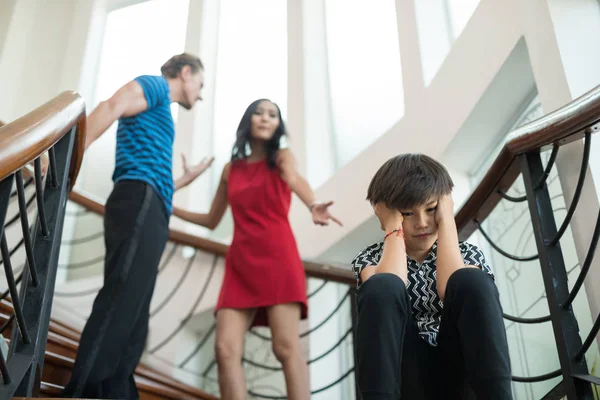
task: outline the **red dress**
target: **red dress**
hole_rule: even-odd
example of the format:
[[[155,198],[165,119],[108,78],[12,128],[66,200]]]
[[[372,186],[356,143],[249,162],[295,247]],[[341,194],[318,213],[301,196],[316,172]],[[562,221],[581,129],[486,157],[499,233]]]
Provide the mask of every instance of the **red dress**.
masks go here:
[[[291,190],[281,177],[277,168],[270,169],[265,161],[249,163],[244,160],[232,162],[228,180],[228,200],[231,207],[234,220],[234,236],[226,257],[225,274],[215,312],[222,308],[244,309],[249,308],[259,308],[251,326],[268,326],[266,307],[286,303],[301,303],[301,319],[307,318],[307,302],[305,273],[288,217],[291,200]]]

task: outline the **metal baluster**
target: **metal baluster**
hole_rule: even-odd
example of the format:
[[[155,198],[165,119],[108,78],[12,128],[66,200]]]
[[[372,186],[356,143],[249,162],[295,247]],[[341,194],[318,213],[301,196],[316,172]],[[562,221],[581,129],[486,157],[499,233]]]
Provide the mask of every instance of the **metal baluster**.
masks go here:
[[[8,285],[18,326],[24,343],[29,344],[31,341],[27,329],[21,305],[13,272],[7,243],[5,234],[3,232],[0,245],[2,257],[4,261],[4,268]]]
[[[25,194],[23,184],[22,172],[20,170],[15,173],[17,188],[21,223],[27,258],[27,265],[30,271],[33,285],[36,288],[39,284],[39,280],[35,260],[33,253],[33,249],[28,218],[28,212],[25,198]]]
[[[356,369],[357,363],[356,330],[358,321],[357,300],[357,290],[358,289],[354,288],[350,290],[351,313],[352,329],[352,339],[354,359],[354,369],[355,391],[355,399],[360,400],[361,398],[360,391],[358,383],[357,368]]]
[[[569,296],[568,279],[560,243],[553,246],[548,245],[557,233],[557,229],[550,197],[546,184],[536,190],[535,185],[543,177],[544,171],[539,153],[531,153],[521,156],[521,165],[528,201],[534,234],[536,241],[543,278],[563,377],[564,386],[568,398],[583,400],[593,400],[591,384],[573,378],[573,374],[589,374],[585,359],[578,362],[572,361],[583,344],[578,333],[578,326],[572,308],[564,309],[561,306]]]
[[[38,214],[42,230],[42,234],[45,238],[49,236],[48,224],[47,223],[45,209],[43,201],[43,184],[41,170],[41,162],[40,157],[34,161],[35,169],[35,175],[36,195]]]

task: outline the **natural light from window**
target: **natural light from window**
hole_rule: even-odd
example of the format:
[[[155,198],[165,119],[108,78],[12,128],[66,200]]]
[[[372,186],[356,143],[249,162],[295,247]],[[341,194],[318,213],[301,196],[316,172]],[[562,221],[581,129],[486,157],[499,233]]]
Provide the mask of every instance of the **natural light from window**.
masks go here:
[[[160,75],[160,67],[172,56],[184,51],[187,23],[189,0],[151,0],[112,11],[108,15],[106,24],[103,44],[99,60],[98,75],[93,106],[108,98],[123,85],[140,75]],[[85,189],[105,199],[112,187],[111,177],[114,166],[114,151],[116,143],[116,122],[90,149],[86,162],[93,162],[102,166],[100,175],[94,179],[87,179],[88,183]],[[177,118],[179,107],[176,103],[172,105],[174,121]]]
[[[218,54],[216,72],[213,147],[215,161],[211,169],[214,185],[218,184],[223,166],[229,161],[238,125],[245,110],[253,101],[262,98],[269,98],[280,106],[285,121],[287,102],[287,2],[279,0],[220,0],[220,9]]]
[[[332,101],[334,139],[337,158],[337,168],[340,168],[362,151],[394,125],[404,114],[404,103],[395,0],[326,0],[326,18],[330,89]]]
[[[415,2],[415,9],[423,75],[425,86],[429,86],[450,51],[455,40],[459,37],[480,1],[478,0],[420,0]]]
[[[446,0],[448,3],[448,8],[450,16],[450,20],[452,25],[452,30],[454,38],[455,39],[461,34],[468,21],[472,15],[478,5],[480,0]]]

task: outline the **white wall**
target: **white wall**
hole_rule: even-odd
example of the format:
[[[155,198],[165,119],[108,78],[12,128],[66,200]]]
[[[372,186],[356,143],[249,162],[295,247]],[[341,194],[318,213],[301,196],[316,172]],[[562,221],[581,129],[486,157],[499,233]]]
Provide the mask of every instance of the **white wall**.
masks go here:
[[[0,3],[0,56],[1,58],[4,47],[6,36],[8,32],[12,18],[13,13],[16,0],[7,0]]]
[[[78,88],[84,49],[87,38],[90,15],[87,11],[89,2],[84,2],[40,0],[17,0],[8,29],[4,46],[0,57],[0,75],[7,78],[1,79],[0,90],[4,93],[10,93],[10,96],[1,96],[0,108],[5,119],[11,120],[44,103],[64,90]]]

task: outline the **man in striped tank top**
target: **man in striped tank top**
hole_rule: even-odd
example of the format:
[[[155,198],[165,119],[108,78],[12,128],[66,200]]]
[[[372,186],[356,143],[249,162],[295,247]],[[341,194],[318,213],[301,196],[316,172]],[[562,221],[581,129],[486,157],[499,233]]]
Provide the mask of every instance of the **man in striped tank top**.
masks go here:
[[[158,265],[169,235],[168,224],[172,209],[172,199],[174,191],[189,184],[211,165],[212,160],[206,160],[191,168],[184,163],[184,175],[174,182],[172,175],[172,155],[175,130],[170,106],[174,101],[189,111],[199,99],[203,85],[204,68],[199,58],[185,53],[173,57],[161,67],[162,76],[140,76],[123,86],[109,99],[100,103],[87,119],[86,149],[118,119],[115,169],[113,174],[114,188],[106,203],[104,223],[106,253],[104,285],[96,297],[91,314],[83,331],[71,379],[64,392],[65,397],[106,398],[134,399],[139,397],[132,374],[142,355],[148,330],[150,304],[157,275]]]

